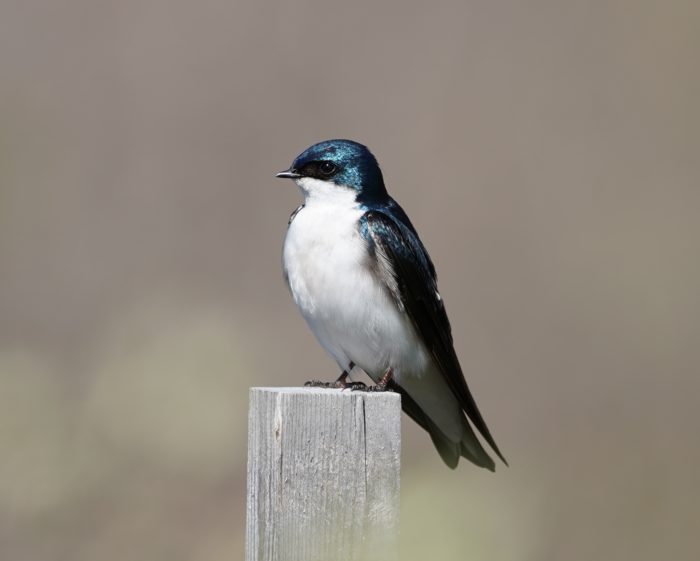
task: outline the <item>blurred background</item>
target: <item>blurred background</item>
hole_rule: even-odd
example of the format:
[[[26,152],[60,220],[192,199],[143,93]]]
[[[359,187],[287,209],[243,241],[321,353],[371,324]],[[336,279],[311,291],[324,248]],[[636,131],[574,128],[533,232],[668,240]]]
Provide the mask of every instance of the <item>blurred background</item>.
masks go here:
[[[11,561],[219,561],[243,557],[247,391],[251,385],[298,385],[311,378],[334,378],[338,373],[303,323],[283,283],[279,257],[289,215],[302,199],[292,182],[273,179],[309,143],[342,136],[369,144],[382,165],[389,190],[408,212],[435,260],[459,355],[478,402],[511,466],[492,474],[464,463],[453,473],[442,464],[427,435],[409,421],[404,424],[402,495],[402,560],[695,560],[700,552],[699,521],[700,172],[700,9],[697,2],[597,1],[326,2],[180,1],[153,0],[32,2],[4,0],[0,8],[0,559]]]

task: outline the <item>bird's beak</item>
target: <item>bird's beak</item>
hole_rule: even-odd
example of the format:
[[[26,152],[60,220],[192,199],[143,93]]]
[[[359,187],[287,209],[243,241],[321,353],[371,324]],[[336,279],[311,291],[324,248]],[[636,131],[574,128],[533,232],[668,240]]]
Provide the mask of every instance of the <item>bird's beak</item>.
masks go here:
[[[278,178],[286,178],[293,179],[300,178],[301,176],[297,171],[291,168],[290,169],[277,173],[276,176]]]

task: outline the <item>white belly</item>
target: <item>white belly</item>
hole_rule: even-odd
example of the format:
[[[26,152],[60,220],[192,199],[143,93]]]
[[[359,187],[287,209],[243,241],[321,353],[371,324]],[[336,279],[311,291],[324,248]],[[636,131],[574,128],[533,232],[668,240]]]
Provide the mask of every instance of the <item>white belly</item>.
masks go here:
[[[341,369],[349,371],[351,361],[377,382],[390,366],[394,378],[453,442],[459,442],[462,436],[462,415],[458,403],[413,327],[407,315],[399,310],[388,291],[372,272],[365,240],[359,234],[358,221],[364,212],[355,201],[355,192],[305,178],[297,181],[306,196],[306,204],[296,215],[289,227],[283,248],[283,267],[292,295],[304,318],[323,347],[337,362]]]
[[[316,200],[307,197],[306,206],[297,214],[288,229],[283,252],[283,265],[292,295],[302,314],[321,344],[345,371],[352,361],[376,381],[391,366],[398,383],[404,376],[419,377],[427,369],[429,358],[407,315],[398,309],[389,293],[373,274],[368,261],[366,245],[358,230],[358,221],[363,212],[355,202],[353,196]]]

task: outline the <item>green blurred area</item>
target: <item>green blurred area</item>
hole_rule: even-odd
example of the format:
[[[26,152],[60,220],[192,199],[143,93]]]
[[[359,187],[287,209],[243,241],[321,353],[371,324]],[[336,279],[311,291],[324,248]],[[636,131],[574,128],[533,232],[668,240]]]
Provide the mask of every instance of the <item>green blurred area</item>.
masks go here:
[[[408,421],[404,425],[402,488],[402,560],[695,560],[700,550],[699,438],[700,240],[700,71],[700,10],[695,2],[519,2],[255,3],[69,0],[64,2],[4,2],[0,8],[0,556],[11,561],[216,560],[243,558],[247,389],[252,385],[293,385],[338,374],[299,317],[281,280],[280,253],[288,215],[300,202],[298,191],[273,177],[305,146],[327,137],[350,137],[370,145],[383,167],[389,190],[407,210],[436,263],[459,354],[476,398],[511,466],[490,474],[465,464],[453,473],[443,466],[426,435]]]

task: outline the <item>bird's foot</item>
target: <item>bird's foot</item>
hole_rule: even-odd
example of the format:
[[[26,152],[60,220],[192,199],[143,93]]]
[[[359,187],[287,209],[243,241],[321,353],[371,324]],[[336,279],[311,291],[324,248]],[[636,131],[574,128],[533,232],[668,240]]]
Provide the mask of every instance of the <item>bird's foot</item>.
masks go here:
[[[390,388],[379,384],[367,387],[365,391],[375,393],[389,392],[393,392],[395,391],[391,388]]]
[[[355,391],[369,391],[367,386],[362,382],[349,382],[338,380],[331,382],[325,382],[318,380],[311,380],[304,383],[304,387],[312,387],[330,389],[349,389]]]
[[[358,382],[347,382],[349,373],[347,370],[342,372],[336,381],[332,382],[325,382],[317,380],[313,380],[305,382],[304,387],[315,387],[331,389],[359,389],[360,386],[365,387],[364,383]],[[352,370],[355,364],[351,362],[348,370]]]
[[[354,392],[366,392],[370,391],[370,386],[369,386],[363,382],[349,382],[344,386],[348,389]]]
[[[333,388],[337,388],[337,382],[326,382],[318,380],[311,380],[304,383],[304,387],[309,387],[324,388],[328,389]]]
[[[367,386],[361,383],[362,382],[353,383],[353,385],[357,384],[361,384],[361,387],[354,387],[351,389],[356,390],[370,392],[391,392],[395,391],[392,388],[388,387],[393,378],[393,371],[389,367],[383,376],[376,385],[371,386]]]

